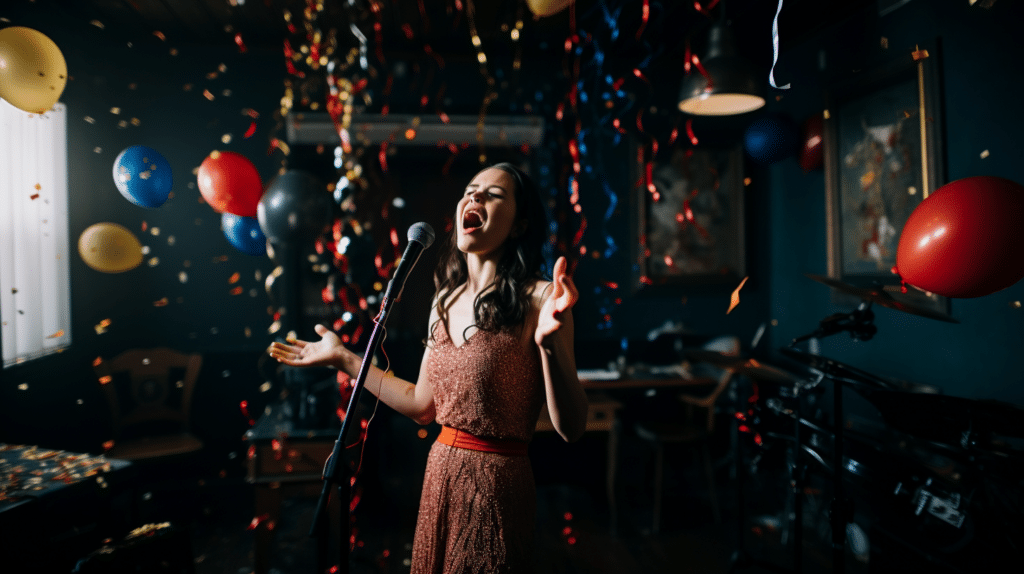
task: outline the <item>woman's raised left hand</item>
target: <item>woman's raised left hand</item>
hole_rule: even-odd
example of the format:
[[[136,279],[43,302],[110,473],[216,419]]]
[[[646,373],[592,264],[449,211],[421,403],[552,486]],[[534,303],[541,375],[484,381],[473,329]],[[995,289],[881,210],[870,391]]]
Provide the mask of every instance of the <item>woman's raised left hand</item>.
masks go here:
[[[559,257],[555,264],[552,282],[552,287],[543,301],[541,307],[534,339],[537,345],[544,346],[550,342],[550,337],[563,327],[564,321],[562,314],[570,309],[578,300],[578,291],[571,278],[566,272],[567,264],[565,257]]]

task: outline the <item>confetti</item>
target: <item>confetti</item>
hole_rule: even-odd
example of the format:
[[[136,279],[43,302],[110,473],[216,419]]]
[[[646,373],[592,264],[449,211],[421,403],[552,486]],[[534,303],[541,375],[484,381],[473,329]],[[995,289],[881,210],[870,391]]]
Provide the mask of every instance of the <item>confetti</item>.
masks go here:
[[[104,29],[105,27],[103,23],[98,20],[91,20],[90,24],[100,29]]]
[[[162,307],[167,306],[169,302],[167,297],[164,297],[156,301],[152,304],[156,307]]]
[[[166,36],[160,31],[155,31],[154,30],[153,35],[158,38],[162,41],[166,41]]]
[[[731,296],[731,300],[730,305],[727,311],[727,315],[740,303],[740,299],[739,295],[741,290],[749,277],[749,276],[742,278],[740,283],[737,287],[733,292]]]
[[[983,150],[980,154],[980,158],[983,159],[988,158],[990,154],[989,150]]]
[[[105,319],[93,327],[97,334],[105,334],[111,324],[111,319]]]

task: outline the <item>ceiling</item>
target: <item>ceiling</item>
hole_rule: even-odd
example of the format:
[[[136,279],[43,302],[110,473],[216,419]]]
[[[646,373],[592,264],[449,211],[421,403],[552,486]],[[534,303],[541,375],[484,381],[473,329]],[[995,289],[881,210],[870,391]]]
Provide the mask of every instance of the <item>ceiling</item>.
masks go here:
[[[343,40],[353,40],[348,27],[355,23],[375,49],[374,26],[379,23],[382,50],[389,54],[422,53],[424,44],[443,57],[476,57],[470,38],[469,6],[473,8],[475,26],[485,48],[491,39],[507,43],[508,27],[521,18],[524,22],[524,59],[545,45],[560,46],[571,32],[570,15],[575,16],[576,29],[596,34],[618,28],[619,37],[614,46],[618,57],[680,51],[681,41],[710,18],[696,11],[693,2],[678,0],[649,0],[650,14],[646,24],[641,17],[644,0],[578,0],[572,15],[568,9],[548,18],[533,19],[523,0],[335,0],[322,0],[322,10],[311,23],[320,30],[336,29]],[[289,12],[300,37],[306,8],[317,0],[29,0],[36,8],[53,3],[74,17],[103,22],[107,30],[138,34],[139,29],[162,33],[170,41],[182,43],[236,43],[236,34],[248,49],[280,49],[285,39],[296,35],[289,31],[285,14]],[[841,19],[876,0],[785,0],[779,24],[781,48],[794,45],[810,34]],[[744,50],[749,45],[759,53],[770,53],[771,29],[777,3],[764,0],[722,0],[710,10],[710,17],[719,17],[724,9]],[[701,2],[705,7],[715,0]]]

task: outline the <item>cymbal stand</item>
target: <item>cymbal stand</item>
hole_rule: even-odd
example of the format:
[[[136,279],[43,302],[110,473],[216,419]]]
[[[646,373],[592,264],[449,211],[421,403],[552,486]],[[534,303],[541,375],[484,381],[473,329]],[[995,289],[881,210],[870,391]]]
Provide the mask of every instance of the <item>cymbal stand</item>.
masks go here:
[[[801,426],[807,425],[814,429],[818,428],[802,416],[802,392],[817,387],[824,376],[820,372],[815,379],[796,383],[792,396],[796,402],[795,410],[785,409],[779,399],[767,399],[766,406],[777,414],[793,418],[793,432],[791,452],[792,459],[789,463],[789,482],[792,506],[787,505],[787,512],[793,534],[793,573],[798,574],[802,573],[803,543],[803,497],[805,493],[808,465],[803,462]]]
[[[821,338],[845,331],[850,333],[851,338],[861,341],[866,341],[871,339],[877,331],[877,327],[873,324],[874,316],[870,301],[862,301],[858,307],[849,313],[836,313],[821,320],[817,329],[809,334],[795,338],[790,345],[791,347],[802,341],[814,338]]]

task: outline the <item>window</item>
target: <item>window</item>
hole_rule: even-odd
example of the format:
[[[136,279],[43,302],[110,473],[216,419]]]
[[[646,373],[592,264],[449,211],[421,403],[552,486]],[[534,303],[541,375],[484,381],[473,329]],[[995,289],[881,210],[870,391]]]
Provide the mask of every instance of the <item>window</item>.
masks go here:
[[[68,346],[71,342],[70,321],[70,291],[66,109],[61,103],[43,115],[29,114],[0,99],[0,309],[2,352],[4,367],[55,352]]]

